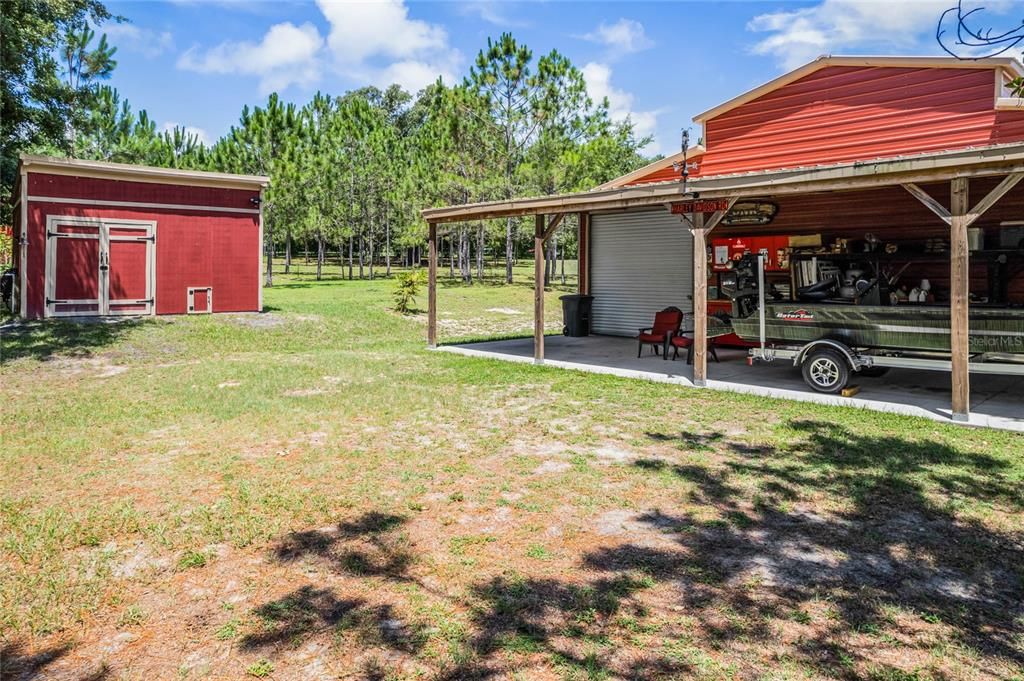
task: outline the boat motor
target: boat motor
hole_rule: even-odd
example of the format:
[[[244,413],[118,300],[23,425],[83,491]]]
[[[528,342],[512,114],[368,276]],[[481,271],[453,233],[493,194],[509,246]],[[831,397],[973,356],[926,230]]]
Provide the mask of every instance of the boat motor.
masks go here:
[[[742,318],[747,317],[758,309],[759,290],[758,285],[758,272],[757,255],[747,254],[738,260],[729,263],[730,271],[722,275],[720,289],[723,294],[733,301],[733,317]],[[780,300],[784,298],[772,283],[765,283],[765,297],[774,300]]]

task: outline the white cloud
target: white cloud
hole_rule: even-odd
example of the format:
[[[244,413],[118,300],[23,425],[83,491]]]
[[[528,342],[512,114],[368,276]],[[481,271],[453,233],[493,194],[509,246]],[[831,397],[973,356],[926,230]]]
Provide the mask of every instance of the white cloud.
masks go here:
[[[447,34],[443,27],[408,18],[408,9],[401,0],[378,0],[371,2],[346,3],[329,0],[318,0],[318,5],[331,26],[327,41],[331,53],[342,63],[361,63],[372,57],[408,58],[447,48]]]
[[[178,67],[202,73],[254,75],[260,77],[260,91],[264,94],[277,90],[282,90],[293,84],[310,85],[320,77],[318,56],[325,42],[314,25],[307,22],[299,26],[286,22],[272,26],[258,43],[246,41],[237,42],[227,41],[204,52],[197,45],[184,52],[178,60]]]
[[[758,15],[747,24],[747,30],[770,34],[753,46],[754,53],[774,57],[783,68],[792,69],[827,53],[876,51],[903,52],[910,50],[921,53],[923,37],[932,40],[923,50],[932,54],[939,48],[934,42],[934,31],[941,13],[953,3],[949,0],[825,0],[815,6]]]
[[[593,31],[582,36],[584,39],[605,45],[615,52],[621,54],[636,52],[652,47],[653,43],[646,35],[643,25],[635,20],[620,18],[617,22],[610,24],[602,23]]]
[[[458,12],[463,15],[474,14],[484,21],[503,28],[512,28],[529,26],[528,22],[512,18],[504,11],[507,7],[502,8],[502,3],[497,0],[472,0],[458,4]]]
[[[610,117],[616,121],[622,121],[628,117],[634,125],[634,131],[638,137],[656,134],[657,120],[662,111],[634,111],[634,96],[630,93],[615,87],[611,84],[612,70],[607,64],[590,62],[581,69],[587,86],[588,94],[596,102],[600,102],[607,97]]]
[[[284,89],[292,85],[309,86],[319,81],[325,70],[332,69],[346,80],[373,84],[383,87],[396,83],[414,93],[440,77],[453,84],[463,62],[461,53],[449,45],[447,33],[442,26],[410,18],[408,8],[402,0],[377,0],[348,3],[318,0],[318,5],[330,26],[325,39],[312,23],[297,26],[290,22],[276,24],[269,29],[260,41],[228,41],[206,50],[194,46],[182,54],[178,61],[178,68],[212,74],[239,74],[259,77],[261,94]]]
[[[162,131],[166,132],[171,131],[175,128],[182,127],[186,134],[194,135],[199,142],[208,146],[212,143],[209,134],[202,128],[191,126],[183,126],[179,123],[175,121],[166,121],[162,127]]]
[[[462,59],[461,53],[449,45],[447,33],[442,26],[409,18],[407,6],[400,0],[376,0],[372,2],[346,3],[318,0],[318,4],[331,26],[327,39],[327,49],[337,70],[344,75],[383,87],[396,83],[414,94],[440,77],[450,84],[455,82]]]
[[[382,69],[376,70],[368,74],[368,79],[382,87],[397,84],[407,91],[414,94],[436,81],[439,76],[448,84],[453,84],[456,80],[452,65],[433,62],[427,62],[412,60],[407,60],[390,64]]]
[[[172,34],[167,31],[157,31],[152,29],[144,28],[128,23],[110,23],[98,29],[99,33],[107,35],[111,43],[120,49],[141,54],[147,58],[153,58],[175,48]]]

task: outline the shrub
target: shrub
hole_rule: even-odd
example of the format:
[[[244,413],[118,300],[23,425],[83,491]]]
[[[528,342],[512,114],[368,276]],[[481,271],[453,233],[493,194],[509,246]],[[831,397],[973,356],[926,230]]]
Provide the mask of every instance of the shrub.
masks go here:
[[[394,293],[394,297],[395,305],[394,310],[402,314],[408,314],[414,311],[415,297],[419,292],[425,281],[424,271],[418,268],[397,274],[397,286]]]

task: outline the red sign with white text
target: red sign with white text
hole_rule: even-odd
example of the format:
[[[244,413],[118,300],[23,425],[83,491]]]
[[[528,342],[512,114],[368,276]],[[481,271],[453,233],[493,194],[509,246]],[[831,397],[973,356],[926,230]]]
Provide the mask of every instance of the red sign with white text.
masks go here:
[[[696,213],[711,213],[729,210],[729,201],[726,199],[716,199],[714,200],[700,200],[672,203],[671,206],[671,213],[675,214]]]

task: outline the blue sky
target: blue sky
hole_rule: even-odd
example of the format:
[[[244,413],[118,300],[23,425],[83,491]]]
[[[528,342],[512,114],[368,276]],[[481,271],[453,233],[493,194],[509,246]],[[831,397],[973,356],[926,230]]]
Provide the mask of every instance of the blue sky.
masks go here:
[[[414,2],[383,0],[376,2],[221,0],[109,1],[109,8],[130,22],[101,28],[118,48],[118,67],[111,81],[136,109],[146,109],[160,126],[185,125],[210,142],[236,122],[243,104],[258,105],[274,90],[288,101],[305,102],[318,90],[335,95],[368,84],[383,86],[395,81],[413,91],[440,75],[448,81],[462,78],[487,38],[509,30],[538,56],[556,48],[583,70],[594,97],[608,96],[614,117],[631,116],[640,131],[656,137],[648,153],[671,153],[679,149],[680,128],[691,124],[692,116],[822,54],[941,54],[933,36],[938,16],[956,0],[846,0],[731,2]],[[990,0],[986,5],[992,26],[1011,27],[1024,19],[1024,2]]]

